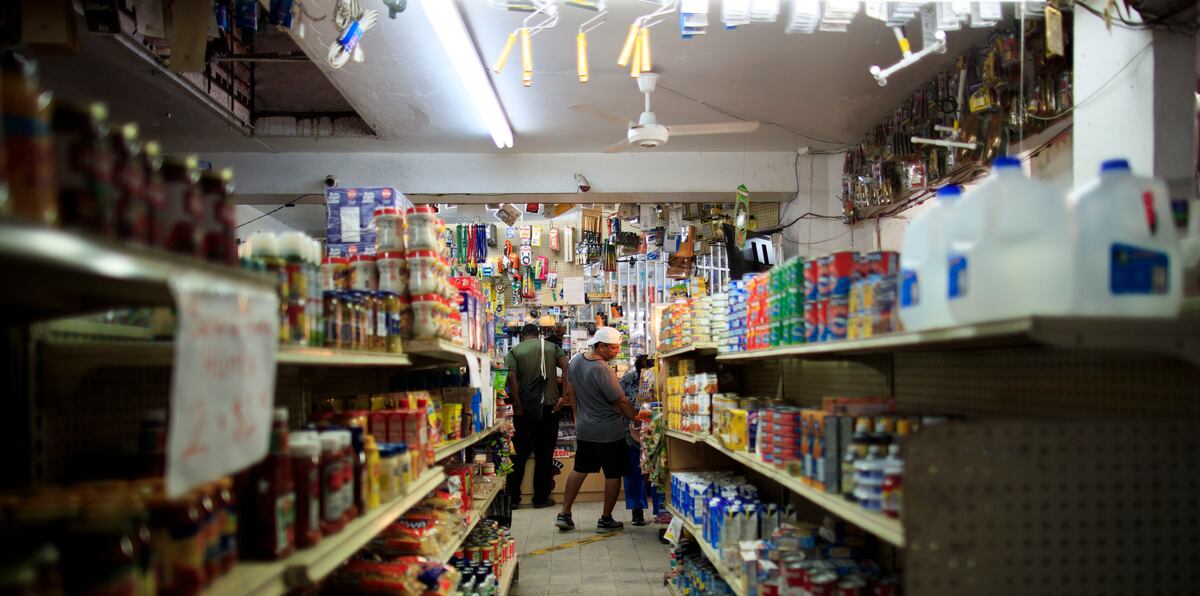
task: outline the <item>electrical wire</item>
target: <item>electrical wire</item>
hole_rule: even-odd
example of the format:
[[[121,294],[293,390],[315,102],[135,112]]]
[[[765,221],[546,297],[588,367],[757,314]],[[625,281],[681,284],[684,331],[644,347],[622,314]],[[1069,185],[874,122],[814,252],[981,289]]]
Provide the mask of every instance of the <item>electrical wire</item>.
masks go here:
[[[1140,50],[1124,65],[1095,90],[1085,98],[1075,103],[1071,106],[1055,115],[1047,117],[1043,117],[1027,114],[1028,116],[1039,120],[1050,121],[1056,120],[1070,113],[1079,107],[1087,103],[1096,97],[1103,91],[1120,75],[1131,66],[1146,52],[1154,46],[1153,40]]]
[[[297,197],[294,199],[283,204],[276,208],[250,220],[238,225],[233,229],[239,229],[254,222],[273,214],[285,208],[294,207],[297,202],[302,199],[309,196],[320,196],[314,193],[307,193]]]
[[[1178,6],[1169,9],[1162,14],[1138,21],[1130,20],[1133,13],[1123,14],[1121,10],[1121,4],[1116,4],[1115,22],[1107,15],[1083,2],[1074,0],[1069,4],[1073,7],[1078,7],[1110,24],[1121,28],[1135,30],[1145,30],[1161,28],[1173,33],[1184,35],[1193,35],[1200,29],[1200,25],[1195,17],[1185,21],[1172,20],[1174,17],[1195,5],[1192,0],[1184,0]]]

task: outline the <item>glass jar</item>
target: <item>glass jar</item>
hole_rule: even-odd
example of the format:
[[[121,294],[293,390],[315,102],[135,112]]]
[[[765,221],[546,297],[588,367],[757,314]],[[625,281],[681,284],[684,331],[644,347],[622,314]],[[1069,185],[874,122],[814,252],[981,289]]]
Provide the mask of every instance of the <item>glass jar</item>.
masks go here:
[[[325,329],[324,333],[325,347],[336,349],[343,349],[341,330],[343,312],[342,307],[340,293],[335,291],[323,291],[323,314]]]
[[[378,286],[378,273],[376,269],[375,259],[374,255],[358,254],[349,258],[349,289],[359,291],[375,291]]]
[[[390,292],[379,292],[378,297],[381,310],[377,315],[377,334],[381,326],[383,331],[385,350],[390,353],[402,353],[402,340],[400,324],[401,318],[400,296]]]
[[[415,295],[435,294],[440,291],[441,281],[444,277],[444,272],[434,251],[428,250],[419,250],[417,251],[409,251],[406,256],[409,270],[408,294]]]
[[[398,460],[394,445],[382,444],[379,448],[379,500],[381,504],[387,504],[399,496],[398,490],[398,483],[395,478],[396,468]]]
[[[378,284],[379,290],[405,295],[408,291],[408,268],[404,253],[400,251],[386,251],[378,253],[376,260],[378,275]]]
[[[138,138],[137,124],[129,123],[118,128],[110,137],[113,160],[113,187],[115,194],[117,238],[145,244],[148,240],[148,207],[145,194],[145,175],[142,158],[142,146]]]
[[[296,544],[298,548],[309,548],[319,543],[321,536],[321,503],[320,465],[321,445],[317,440],[293,440],[289,446],[293,476],[293,482],[296,494]]]
[[[412,330],[414,339],[436,339],[440,336],[439,313],[440,305],[438,297],[432,294],[412,295],[411,306],[413,322]]]
[[[20,219],[42,225],[55,226],[60,220],[57,187],[55,180],[54,138],[51,127],[53,105],[50,93],[40,90],[37,63],[16,50],[5,54],[0,65],[2,76],[0,83],[0,105],[3,111],[6,168],[9,174],[11,214]]]
[[[170,251],[199,257],[201,252],[200,227],[196,224],[203,216],[198,186],[199,178],[198,160],[193,154],[185,157],[166,157],[163,162],[162,171],[164,199],[161,228],[164,234],[162,246]]]
[[[207,260],[236,266],[237,259],[234,206],[230,199],[234,189],[232,168],[224,168],[216,171],[204,171],[200,177],[200,200],[202,212],[201,224],[202,228],[202,253]]]
[[[337,291],[349,289],[350,272],[348,259],[344,257],[326,257],[321,260],[322,288],[325,291]]]
[[[110,151],[108,113],[104,104],[94,103],[82,110],[62,103],[55,103],[53,122],[57,158],[55,164],[59,193],[59,215],[63,226],[84,230],[112,238],[116,237],[116,218],[115,194],[112,185],[112,157]]]
[[[437,217],[434,208],[428,205],[419,205],[407,210],[405,221],[406,234],[405,239],[405,246],[408,251],[438,249],[441,238],[436,228]]]
[[[413,336],[412,325],[413,327],[413,318],[410,297],[407,294],[398,296],[399,306],[399,336],[402,341],[412,340]]]
[[[385,251],[404,251],[405,232],[404,228],[405,220],[399,209],[392,207],[383,207],[375,210],[373,221],[376,231],[375,249],[377,253]]]
[[[368,510],[379,507],[383,501],[381,497],[382,467],[380,450],[373,436],[369,435],[363,436],[366,467],[366,479],[364,485],[364,496],[363,500]]]

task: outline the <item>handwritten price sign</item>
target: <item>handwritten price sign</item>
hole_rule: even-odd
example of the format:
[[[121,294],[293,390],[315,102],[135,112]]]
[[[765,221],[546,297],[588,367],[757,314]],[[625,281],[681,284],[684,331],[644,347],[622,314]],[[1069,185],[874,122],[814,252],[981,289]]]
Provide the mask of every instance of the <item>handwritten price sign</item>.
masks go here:
[[[182,276],[171,281],[171,289],[176,301],[178,322],[171,390],[166,477],[166,487],[169,497],[179,496],[194,487],[242,469],[262,459],[268,450],[276,376],[276,352],[278,332],[278,298],[273,292],[224,282],[203,276]]]

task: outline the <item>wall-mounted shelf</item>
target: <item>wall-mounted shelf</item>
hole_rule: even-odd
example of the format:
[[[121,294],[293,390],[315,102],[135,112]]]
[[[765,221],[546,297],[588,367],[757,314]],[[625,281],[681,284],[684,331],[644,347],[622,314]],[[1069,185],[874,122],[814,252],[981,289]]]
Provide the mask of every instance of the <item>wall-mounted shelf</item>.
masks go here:
[[[173,277],[185,274],[196,274],[231,283],[239,283],[274,292],[274,280],[264,275],[152,248],[116,242],[82,233],[13,222],[2,222],[0,226],[0,269],[19,283],[11,284],[0,298],[0,305],[5,307],[4,319],[14,321],[33,321],[99,311],[110,308],[171,305],[173,301],[168,282]]]
[[[902,332],[861,339],[822,342],[717,355],[718,362],[733,364],[788,358],[833,358],[886,353],[1034,346],[1045,346],[1061,348],[1139,350],[1170,355],[1200,365],[1200,318],[1163,319],[1119,317],[1025,317],[1014,319],[914,332]]]
[[[661,352],[658,355],[663,358],[668,358],[690,354],[699,355],[709,355],[717,353],[717,344],[714,342],[701,342],[672,349],[667,351]]]
[[[744,579],[733,575],[725,566],[719,552],[703,539],[703,534],[700,528],[680,512],[668,504],[666,506],[673,516],[678,518],[682,521],[684,529],[691,535],[722,578],[726,581],[737,596],[746,596],[747,592]]]
[[[419,364],[430,362],[435,363],[439,362],[463,365],[467,356],[481,357],[485,354],[447,340],[411,340],[405,343],[405,352]]]
[[[337,350],[325,348],[310,348],[281,346],[277,352],[277,364],[282,365],[309,366],[334,366],[339,367],[362,366],[408,366],[412,364],[407,355],[402,353],[372,352],[359,351]]]
[[[501,424],[497,424],[473,434],[467,437],[451,441],[435,448],[435,460],[440,461],[447,458],[480,441],[485,439],[495,432],[500,428]]]
[[[702,443],[751,470],[770,478],[792,492],[889,543],[899,547],[904,547],[904,531],[900,521],[866,509],[837,495],[824,492],[803,483],[800,478],[791,476],[769,464],[765,463],[752,453],[728,450],[717,438],[711,435],[692,435],[675,431],[668,431],[668,437],[695,444]]]
[[[497,478],[489,492],[481,498],[477,498],[471,511],[470,518],[464,530],[439,553],[434,559],[440,562],[447,563],[453,558],[454,553],[472,531],[485,516],[487,511],[496,497],[503,490],[504,483]]]
[[[282,560],[273,562],[242,562],[236,565],[230,573],[216,581],[207,591],[213,595],[279,595],[311,587],[352,556],[389,525],[416,504],[446,478],[442,469],[436,466],[426,471],[413,485],[408,493],[352,521],[339,533],[325,537],[313,548],[302,550]]]

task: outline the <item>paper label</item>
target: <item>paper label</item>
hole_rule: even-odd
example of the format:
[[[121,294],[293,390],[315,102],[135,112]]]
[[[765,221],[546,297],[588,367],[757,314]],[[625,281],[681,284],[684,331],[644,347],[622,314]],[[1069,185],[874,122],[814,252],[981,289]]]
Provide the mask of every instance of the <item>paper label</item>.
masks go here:
[[[351,243],[358,242],[360,238],[360,208],[356,206],[346,206],[339,209],[340,223],[341,241],[345,243]]]
[[[679,539],[682,535],[683,521],[681,517],[677,516],[672,516],[672,519],[665,530],[664,537],[674,545],[678,545]]]
[[[584,277],[565,277],[561,280],[563,289],[563,303],[570,305],[580,305],[584,304],[585,295],[584,290]]]
[[[169,282],[177,308],[177,327],[171,386],[166,487],[168,496],[174,498],[199,485],[240,470],[262,459],[267,454],[276,379],[276,353],[279,322],[279,302],[275,292],[232,284],[201,275],[180,275]]]
[[[1117,295],[1132,294],[1146,294],[1159,295],[1166,294],[1169,289],[1169,257],[1166,253],[1130,245],[1114,243],[1110,251],[1110,292]]]
[[[964,255],[948,255],[948,298],[952,300],[964,297],[968,294],[968,260]]]
[[[908,270],[901,270],[901,308],[915,307],[920,304],[919,283],[918,276],[916,271]]]

